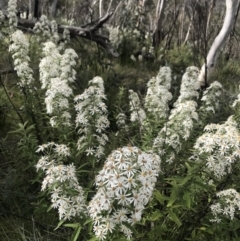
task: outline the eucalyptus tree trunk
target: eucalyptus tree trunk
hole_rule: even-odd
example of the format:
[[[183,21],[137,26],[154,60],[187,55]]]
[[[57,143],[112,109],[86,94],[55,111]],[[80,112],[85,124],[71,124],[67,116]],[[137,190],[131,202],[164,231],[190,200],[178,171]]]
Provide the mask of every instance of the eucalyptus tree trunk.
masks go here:
[[[234,24],[235,16],[235,15],[237,11],[238,4],[238,0],[226,0],[226,12],[224,22],[222,28],[217,36],[214,41],[209,51],[207,56],[206,61],[202,67],[199,75],[198,80],[199,81],[201,86],[205,86],[208,82],[208,80],[211,74],[215,67],[217,59],[221,50],[230,34],[231,31]]]
[[[167,0],[158,0],[156,11],[156,20],[155,27],[153,35],[153,44],[154,46],[158,46],[159,45],[161,40],[162,40],[162,24],[164,17],[164,12],[166,1]]]
[[[188,28],[187,33],[185,37],[185,39],[183,45],[186,45],[187,41],[188,42],[190,34],[191,28],[192,30],[193,22],[193,16],[192,18],[191,16],[190,21]]]
[[[41,15],[41,8],[42,0],[29,0],[29,13],[31,18],[34,18],[38,19]]]
[[[103,15],[103,0],[99,0],[99,17],[100,19]]]
[[[182,7],[182,10],[180,16],[180,23],[181,21],[180,26],[181,26],[179,30],[179,41],[177,42],[182,43],[183,39],[183,35],[186,23],[185,10],[186,12],[185,7],[186,9],[185,3],[186,5],[185,0]]]
[[[51,7],[51,17],[54,18],[56,17],[57,9],[58,0],[53,0]]]

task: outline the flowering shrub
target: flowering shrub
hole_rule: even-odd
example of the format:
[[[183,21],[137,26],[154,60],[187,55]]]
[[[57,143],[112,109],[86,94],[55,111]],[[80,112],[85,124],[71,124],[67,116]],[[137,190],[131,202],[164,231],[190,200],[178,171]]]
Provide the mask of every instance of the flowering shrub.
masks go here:
[[[52,208],[58,209],[59,215],[59,220],[69,220],[77,216],[81,217],[82,214],[86,214],[86,207],[84,193],[82,188],[79,184],[77,179],[75,166],[73,164],[67,165],[63,164],[64,159],[70,156],[70,152],[69,148],[65,145],[61,144],[61,145],[52,142],[45,144],[41,145],[36,152],[45,154],[39,160],[36,166],[37,170],[43,170],[46,175],[42,183],[41,191],[47,190],[51,195]]]
[[[212,112],[214,115],[217,109],[218,110],[220,106],[220,98],[222,94],[222,86],[219,82],[215,81],[206,89],[206,90],[204,93],[202,98],[201,99],[201,100],[203,103],[201,107],[200,106],[200,110],[210,112]]]
[[[221,203],[219,203],[219,202],[212,205],[211,206],[211,210],[215,218],[210,221],[220,223],[221,219],[218,217],[221,215],[229,217],[232,221],[233,220],[236,212],[240,210],[240,194],[234,189],[226,189],[228,190],[221,191],[217,193],[217,197],[221,199]]]
[[[28,55],[29,53],[29,42],[25,35],[24,35],[22,31],[18,30],[11,35],[11,39],[12,43],[9,47],[9,51],[12,55],[14,62],[14,69],[15,69],[20,80],[18,84],[20,88],[24,87],[30,89],[33,85],[33,71],[30,67],[29,65],[30,59]]]
[[[114,151],[110,154],[104,164],[103,168],[99,173],[96,178],[97,193],[96,194],[91,201],[88,207],[91,218],[94,220],[94,231],[97,237],[104,239],[109,232],[113,233],[113,229],[117,229],[124,233],[129,239],[132,237],[132,231],[124,224],[127,223],[134,224],[141,220],[143,210],[151,198],[160,169],[160,158],[155,154],[142,152],[139,148],[127,146]]]
[[[172,163],[175,158],[176,154],[181,150],[182,145],[185,141],[189,139],[194,124],[194,120],[198,122],[198,115],[196,111],[197,107],[197,103],[194,99],[198,98],[198,90],[200,86],[197,82],[197,77],[198,69],[195,67],[188,67],[186,72],[183,76],[180,91],[180,95],[177,100],[174,104],[174,107],[170,113],[168,121],[160,131],[157,136],[154,140],[153,147],[158,153],[161,156],[165,155],[166,162]]]
[[[9,25],[11,30],[13,31],[17,26],[18,19],[17,16],[17,0],[9,0],[8,3],[8,11]]]
[[[129,94],[130,104],[129,102],[130,106],[131,116],[130,120],[133,122],[137,122],[141,125],[142,125],[146,117],[145,111],[141,108],[140,100],[137,93],[132,90],[129,90]]]
[[[36,39],[39,43],[42,42],[50,41],[56,44],[59,40],[59,36],[57,30],[57,24],[54,20],[50,22],[46,16],[44,15],[42,15],[38,22],[35,24],[34,29],[33,29],[36,34]]]
[[[74,69],[76,62],[77,55],[73,49],[66,49],[64,53],[61,55],[55,44],[51,42],[48,42],[44,44],[43,52],[45,56],[41,61],[39,66],[40,68],[40,80],[42,84],[42,89],[47,88],[45,101],[46,105],[47,113],[53,115],[50,122],[53,127],[59,124],[66,126],[70,126],[71,115],[68,110],[69,110],[69,99],[73,94],[70,84],[74,82],[76,73]]]
[[[66,31],[60,36],[57,32],[56,22],[50,22],[43,15],[34,30],[40,39],[34,40],[35,45],[42,46],[40,59],[34,62],[39,63],[39,73],[30,68],[32,43],[20,30],[14,31],[16,24],[16,1],[9,1],[8,13],[10,29],[10,40],[9,53],[11,54],[19,86],[25,98],[16,101],[15,106],[11,97],[7,96],[22,121],[30,121],[20,125],[21,129],[11,132],[19,138],[17,149],[18,153],[24,154],[24,162],[36,168],[40,175],[36,178],[41,184],[43,200],[50,196],[50,208],[57,209],[60,222],[58,226],[64,225],[75,229],[72,240],[111,240],[115,241],[128,239],[144,241],[167,240],[222,240],[222,228],[226,235],[239,227],[240,223],[236,217],[239,212],[239,195],[238,191],[240,147],[239,139],[239,96],[231,103],[231,116],[220,121],[213,116],[221,109],[220,97],[223,91],[222,85],[214,81],[206,90],[202,91],[197,81],[199,72],[197,67],[188,67],[182,77],[179,93],[172,94],[173,87],[171,82],[174,72],[168,67],[161,67],[157,75],[148,81],[146,91],[129,90],[129,96],[121,103],[113,94],[105,93],[104,81],[100,76],[93,77],[85,91],[75,90],[76,70],[82,62],[74,50],[58,43],[62,36],[64,41],[69,37]],[[123,36],[117,37],[122,32],[114,31],[111,36],[118,47]],[[230,218],[232,227],[227,230],[223,223],[226,218]],[[18,108],[19,102],[27,105],[31,98],[30,108]],[[134,6],[134,1],[129,1],[126,6],[128,10]],[[143,48],[139,60],[150,50]],[[120,88],[121,96],[127,88]],[[140,32],[135,31],[136,38],[140,36]],[[209,125],[209,117],[215,122]],[[218,227],[214,226],[214,222],[218,222]],[[46,106],[41,105],[43,99]],[[50,125],[46,122],[50,119]]]
[[[206,165],[209,171],[213,172],[214,176],[219,179],[220,179],[225,175],[232,172],[232,166],[236,160],[240,157],[240,144],[239,139],[240,135],[237,127],[237,123],[233,119],[233,117],[229,117],[227,121],[223,124],[211,124],[207,125],[204,130],[206,132],[198,138],[194,146],[196,153],[195,159],[200,161],[201,159],[206,160]],[[203,158],[200,157],[203,156]]]
[[[84,149],[87,155],[94,156],[98,158],[102,157],[104,153],[104,147],[108,140],[108,136],[104,132],[109,126],[109,122],[107,116],[107,108],[104,102],[106,98],[104,91],[103,81],[101,77],[95,77],[93,80],[89,81],[89,89],[85,90],[83,94],[79,95],[74,98],[75,103],[75,107],[77,114],[75,122],[78,129],[78,133],[80,136],[77,143],[77,149]]]
[[[169,109],[168,102],[172,99],[172,95],[169,91],[171,87],[171,69],[168,67],[162,67],[159,72],[156,78],[153,78],[148,82],[147,87],[148,87],[146,96],[145,101],[145,107],[149,113],[153,115],[155,119],[163,119],[167,117],[168,115]]]

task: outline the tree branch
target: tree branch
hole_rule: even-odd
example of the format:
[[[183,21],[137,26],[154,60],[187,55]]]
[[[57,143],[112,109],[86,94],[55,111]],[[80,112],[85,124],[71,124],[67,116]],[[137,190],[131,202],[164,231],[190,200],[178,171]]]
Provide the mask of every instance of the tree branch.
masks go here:
[[[209,51],[205,62],[202,67],[199,75],[198,80],[199,81],[201,86],[206,86],[209,78],[211,74],[215,67],[218,56],[226,41],[229,36],[233,26],[235,18],[235,15],[237,11],[238,4],[238,0],[226,0],[226,13],[223,25],[221,30],[215,39]]]
[[[74,26],[62,25],[58,25],[58,31],[59,33],[63,33],[65,29],[68,29],[70,33],[70,37],[72,38],[81,37],[89,40],[95,42],[107,50],[108,53],[115,57],[118,57],[119,55],[115,50],[112,45],[108,37],[100,34],[95,33],[110,19],[111,15],[112,16],[113,12],[110,12],[106,14],[106,15],[99,19],[95,21],[80,27]],[[29,19],[19,19],[18,22],[18,28],[23,29],[21,30],[31,32],[33,33],[32,30],[35,26],[36,20],[32,19],[28,20]]]

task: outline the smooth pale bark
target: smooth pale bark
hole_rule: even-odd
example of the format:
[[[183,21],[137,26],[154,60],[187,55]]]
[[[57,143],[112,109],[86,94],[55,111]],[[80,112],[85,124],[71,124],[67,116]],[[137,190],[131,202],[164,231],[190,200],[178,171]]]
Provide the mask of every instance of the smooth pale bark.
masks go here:
[[[51,17],[54,18],[56,17],[57,9],[58,0],[53,0],[51,7]]]
[[[221,50],[230,34],[231,31],[233,26],[237,9],[238,4],[238,0],[226,0],[226,13],[223,25],[218,35],[215,39],[211,47],[207,56],[206,62],[202,67],[199,75],[198,82],[199,80],[201,86],[205,86],[208,82],[208,80],[215,67],[217,59]]]
[[[182,11],[180,12],[182,12],[180,16],[181,26],[179,36],[180,34],[179,39],[179,43],[182,43],[184,30],[186,24],[185,15],[185,1],[182,7]]]
[[[99,17],[100,19],[103,15],[103,0],[99,0]]]
[[[184,41],[183,45],[187,45],[186,44],[188,41],[191,29],[193,25],[193,18],[191,18],[190,21],[188,28],[188,30]]]
[[[156,20],[154,32],[153,37],[154,38],[153,40],[154,46],[158,46],[159,45],[161,40],[162,40],[162,24],[164,17],[164,12],[166,1],[164,0],[158,0],[158,2],[156,10]]]

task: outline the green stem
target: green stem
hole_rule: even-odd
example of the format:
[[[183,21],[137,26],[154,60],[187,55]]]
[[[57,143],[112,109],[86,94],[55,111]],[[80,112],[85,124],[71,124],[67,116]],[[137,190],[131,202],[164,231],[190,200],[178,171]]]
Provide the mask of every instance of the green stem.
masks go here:
[[[17,114],[19,118],[22,123],[23,125],[24,123],[24,121],[22,117],[13,103],[9,95],[3,82],[2,81],[2,77],[0,74],[0,81],[6,95],[13,108]]]

